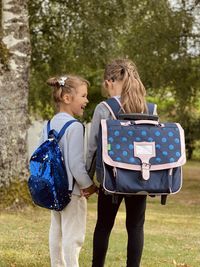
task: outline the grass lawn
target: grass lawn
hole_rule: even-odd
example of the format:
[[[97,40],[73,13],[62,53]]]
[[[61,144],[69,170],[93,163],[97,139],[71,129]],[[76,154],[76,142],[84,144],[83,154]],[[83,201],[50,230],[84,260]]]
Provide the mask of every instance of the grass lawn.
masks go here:
[[[167,206],[160,205],[160,197],[148,198],[145,228],[145,243],[141,267],[200,267],[200,167],[200,162],[189,162],[184,167],[184,181],[182,190],[178,194],[168,197]],[[22,210],[0,210],[0,267],[30,267],[34,266],[41,267],[49,267],[48,240],[49,216],[49,211],[41,208],[33,208],[29,207]],[[124,205],[122,205],[118,214],[116,222],[110,240],[110,244],[107,256],[105,267],[125,267],[126,253],[126,238]],[[80,267],[91,267],[92,235],[94,229],[96,217],[96,196],[93,196],[88,202],[88,218],[87,231],[85,243],[80,256]]]

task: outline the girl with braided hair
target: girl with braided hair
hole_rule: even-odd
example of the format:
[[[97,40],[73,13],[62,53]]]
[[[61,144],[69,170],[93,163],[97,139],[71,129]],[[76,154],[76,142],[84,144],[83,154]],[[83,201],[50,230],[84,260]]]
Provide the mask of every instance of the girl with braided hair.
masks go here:
[[[144,235],[143,230],[145,218],[146,200],[146,195],[131,195],[133,196],[118,195],[118,201],[113,203],[113,196],[106,194],[101,184],[99,189],[97,213],[97,220],[93,240],[93,254],[92,267],[103,267],[105,262],[106,254],[108,247],[110,233],[113,227],[118,210],[123,199],[125,200],[126,216],[126,228],[128,236],[127,249],[127,256],[126,267],[139,267],[143,249]],[[147,113],[147,106],[145,98],[146,91],[137,71],[135,64],[131,61],[127,59],[118,59],[120,60],[115,60],[106,66],[104,74],[104,88],[109,97],[115,97],[121,102],[121,108],[124,113]],[[99,132],[101,119],[108,119],[113,117],[109,109],[101,102],[95,109],[91,125],[91,131],[88,147],[87,159],[86,163],[87,169],[90,173],[90,177],[93,177],[94,171],[93,162],[95,162],[95,153],[97,149],[98,135]],[[154,110],[154,114],[156,114],[156,110]]]

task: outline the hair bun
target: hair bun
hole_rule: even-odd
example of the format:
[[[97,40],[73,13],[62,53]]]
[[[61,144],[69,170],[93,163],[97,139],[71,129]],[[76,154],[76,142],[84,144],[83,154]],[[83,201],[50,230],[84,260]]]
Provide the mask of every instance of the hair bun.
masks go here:
[[[47,84],[53,87],[64,87],[65,85],[65,81],[69,78],[66,76],[62,76],[58,78],[54,77],[50,78],[47,80]]]
[[[51,77],[53,78],[49,78],[47,81],[47,83],[49,86],[56,87],[56,86],[59,87],[60,86],[59,83],[58,79],[55,77]]]

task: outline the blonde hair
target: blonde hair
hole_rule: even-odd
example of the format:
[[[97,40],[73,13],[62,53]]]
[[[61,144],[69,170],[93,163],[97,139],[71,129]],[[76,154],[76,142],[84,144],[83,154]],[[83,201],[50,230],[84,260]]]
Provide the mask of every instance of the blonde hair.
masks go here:
[[[76,94],[76,88],[84,84],[88,87],[89,86],[89,82],[83,78],[78,76],[72,75],[64,75],[62,76],[56,77],[52,77],[47,80],[47,84],[52,87],[53,87],[53,91],[52,96],[53,94],[53,99],[58,109],[59,105],[59,103],[62,102],[62,99],[65,94],[72,94],[72,95]]]
[[[135,65],[131,60],[125,59],[117,59],[112,62],[106,66],[104,74],[104,80],[121,81],[123,81],[122,88],[121,97],[121,101],[122,107],[126,113],[146,113],[147,111],[147,107],[145,98],[146,92],[145,88],[141,80],[140,79],[137,69]]]

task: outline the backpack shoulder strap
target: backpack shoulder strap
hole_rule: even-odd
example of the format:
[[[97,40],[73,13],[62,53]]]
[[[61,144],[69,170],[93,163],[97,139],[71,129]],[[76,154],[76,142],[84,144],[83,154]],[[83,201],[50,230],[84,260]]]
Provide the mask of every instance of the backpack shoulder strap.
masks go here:
[[[108,99],[104,101],[103,100],[103,104],[108,108],[114,119],[116,119],[117,116],[120,111],[124,112],[122,110],[121,104],[119,99],[115,97],[113,97]],[[148,110],[148,114],[152,115],[155,114],[156,109],[156,105],[153,103],[147,103]]]
[[[65,123],[64,126],[63,126],[58,134],[57,141],[58,139],[58,143],[64,134],[66,130],[73,122],[78,121],[75,119],[73,120],[71,120]],[[50,126],[50,119],[47,124],[47,136],[48,136],[50,129],[51,131]]]
[[[64,134],[66,130],[72,123],[78,121],[75,119],[73,120],[71,120],[66,123],[62,128],[58,134],[58,143]]]
[[[118,113],[120,112],[121,108],[121,104],[119,100],[119,99],[116,98],[116,97],[112,97],[102,102],[108,109],[112,115],[113,118],[116,119]]]
[[[47,125],[47,138],[50,130],[50,120],[48,120]]]
[[[156,109],[157,105],[153,103],[149,103],[148,101],[147,105],[148,109],[148,114],[150,115],[154,115],[156,113]]]

